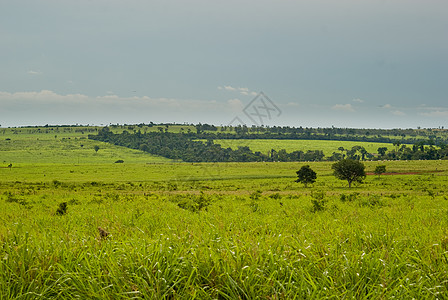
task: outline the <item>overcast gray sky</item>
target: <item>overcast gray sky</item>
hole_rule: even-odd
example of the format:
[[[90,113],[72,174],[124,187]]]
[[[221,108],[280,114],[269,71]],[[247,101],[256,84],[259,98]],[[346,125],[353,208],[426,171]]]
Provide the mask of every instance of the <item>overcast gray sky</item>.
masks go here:
[[[227,124],[234,121],[251,125],[254,119],[266,125],[284,125],[310,127],[404,128],[448,126],[448,1],[444,0],[255,0],[240,1],[194,0],[0,0],[0,123],[2,127],[12,126],[58,124],[90,124],[172,122]],[[264,103],[274,109],[261,120],[244,113],[262,107],[253,99],[261,90],[271,100]]]

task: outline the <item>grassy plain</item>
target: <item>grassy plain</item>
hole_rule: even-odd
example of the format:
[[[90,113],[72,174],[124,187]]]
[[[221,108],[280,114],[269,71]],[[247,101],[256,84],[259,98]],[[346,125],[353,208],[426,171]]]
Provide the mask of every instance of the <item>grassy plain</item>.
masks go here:
[[[73,133],[55,138],[53,133],[13,134],[0,142],[0,299],[238,299],[296,299],[351,298],[446,299],[448,294],[448,206],[447,191],[448,161],[408,161],[366,162],[367,172],[372,172],[377,165],[384,164],[391,175],[368,175],[364,183],[349,189],[346,182],[334,179],[329,162],[308,163],[318,174],[317,182],[309,189],[295,182],[296,171],[305,163],[176,163],[146,154],[82,139],[83,133]],[[100,238],[97,227],[105,228],[111,234],[105,239]],[[57,211],[61,202],[67,203],[67,212],[59,215]],[[97,143],[101,149],[96,153],[93,148]],[[124,164],[113,163],[123,158]]]
[[[101,142],[89,140],[87,134],[94,134],[97,132],[94,127],[78,128],[79,127],[55,128],[50,127],[37,129],[30,128],[10,129],[0,129],[0,163],[24,164],[28,163],[37,164],[41,163],[46,164],[81,164],[112,163],[118,160],[122,160],[128,163],[163,162],[170,161],[162,157],[155,156],[142,152]],[[99,150],[95,152],[95,146],[99,146]]]
[[[338,149],[340,147],[350,150],[354,146],[362,146],[370,153],[377,153],[377,149],[381,147],[386,147],[390,150],[395,148],[392,143],[381,143],[363,142],[341,141],[306,140],[284,140],[262,139],[258,139],[254,140],[246,139],[231,140],[225,139],[218,139],[213,142],[219,144],[224,148],[229,148],[236,149],[241,146],[249,146],[251,150],[255,152],[258,151],[265,154],[269,152],[273,149],[277,151],[284,149],[289,153],[295,151],[322,150],[326,156],[331,156],[334,152],[341,153]]]

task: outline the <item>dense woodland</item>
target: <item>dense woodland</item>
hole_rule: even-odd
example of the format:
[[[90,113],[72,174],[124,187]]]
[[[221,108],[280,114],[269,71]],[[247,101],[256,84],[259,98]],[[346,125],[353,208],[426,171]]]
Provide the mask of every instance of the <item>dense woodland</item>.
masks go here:
[[[144,132],[140,130],[141,126],[130,126],[120,133],[114,133],[109,127],[105,127],[99,131],[97,135],[89,135],[90,139],[111,143],[117,145],[140,150],[172,159],[190,162],[239,162],[262,161],[321,161],[325,160],[336,161],[345,158],[360,160],[390,159],[395,160],[431,160],[448,158],[448,148],[443,137],[439,135],[427,135],[428,131],[419,131],[417,136],[415,130],[396,130],[395,134],[400,138],[381,137],[380,132],[391,134],[395,131],[386,132],[374,129],[375,136],[360,136],[361,130],[354,128],[352,134],[348,134],[346,129],[328,129],[330,133],[323,135],[319,130],[287,127],[275,127],[267,128],[263,127],[249,128],[244,126],[232,127],[222,127],[218,128],[212,125],[200,124],[195,126],[195,132],[190,129],[174,133],[168,131],[169,126],[159,126],[157,131]],[[394,146],[389,149],[385,147],[378,148],[377,153],[368,153],[363,146],[355,146],[350,149],[345,149],[341,147],[329,157],[325,157],[322,150],[294,151],[289,153],[284,150],[277,151],[273,149],[266,153],[254,152],[248,147],[240,147],[236,149],[224,148],[214,143],[214,139],[244,139],[299,139],[340,140],[380,142],[389,142]],[[426,133],[426,139],[422,133]]]
[[[298,139],[313,140],[330,140],[353,141],[371,142],[388,143],[399,142],[402,144],[412,144],[420,142],[437,145],[448,143],[448,129],[441,128],[393,129],[375,129],[353,128],[322,128],[279,126],[248,126],[244,125],[232,126],[218,126],[207,124],[159,124],[149,123],[151,124],[141,124],[135,125],[111,125],[111,129],[121,129],[125,128],[130,131],[137,132],[138,130],[145,131],[152,127],[155,128],[160,132],[167,132],[171,126],[179,126],[182,133],[190,134],[193,132],[197,133],[197,138],[206,139],[283,139],[294,140]]]

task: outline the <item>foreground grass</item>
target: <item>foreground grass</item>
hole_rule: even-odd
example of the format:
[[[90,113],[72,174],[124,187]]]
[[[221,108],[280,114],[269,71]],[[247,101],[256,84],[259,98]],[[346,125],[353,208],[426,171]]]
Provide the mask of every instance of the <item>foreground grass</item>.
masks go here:
[[[356,195],[349,201],[341,201],[340,195],[324,195],[324,208],[317,212],[311,201],[314,197],[304,194],[290,195],[252,193],[252,195],[147,193],[143,194],[127,189],[115,192],[102,186],[25,186],[18,184],[4,193],[0,202],[1,217],[0,239],[1,243],[0,290],[4,299],[67,298],[110,299],[123,298],[187,298],[212,299],[259,298],[274,299],[344,297],[367,298],[437,298],[446,295],[447,284],[448,210],[447,200],[442,196],[380,196]],[[54,214],[60,201],[68,201],[68,212],[61,216]],[[107,239],[100,239],[97,229],[98,225],[112,233]],[[194,204],[203,202],[204,206],[201,210]]]

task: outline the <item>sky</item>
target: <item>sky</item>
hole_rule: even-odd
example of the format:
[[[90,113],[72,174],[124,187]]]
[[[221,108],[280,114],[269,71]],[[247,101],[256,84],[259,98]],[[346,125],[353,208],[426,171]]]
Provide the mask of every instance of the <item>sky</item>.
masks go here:
[[[448,128],[448,1],[440,0],[225,0],[0,0],[0,127],[40,125],[87,124],[93,125],[155,123],[205,123],[219,125],[251,125],[311,127],[392,128]]]

